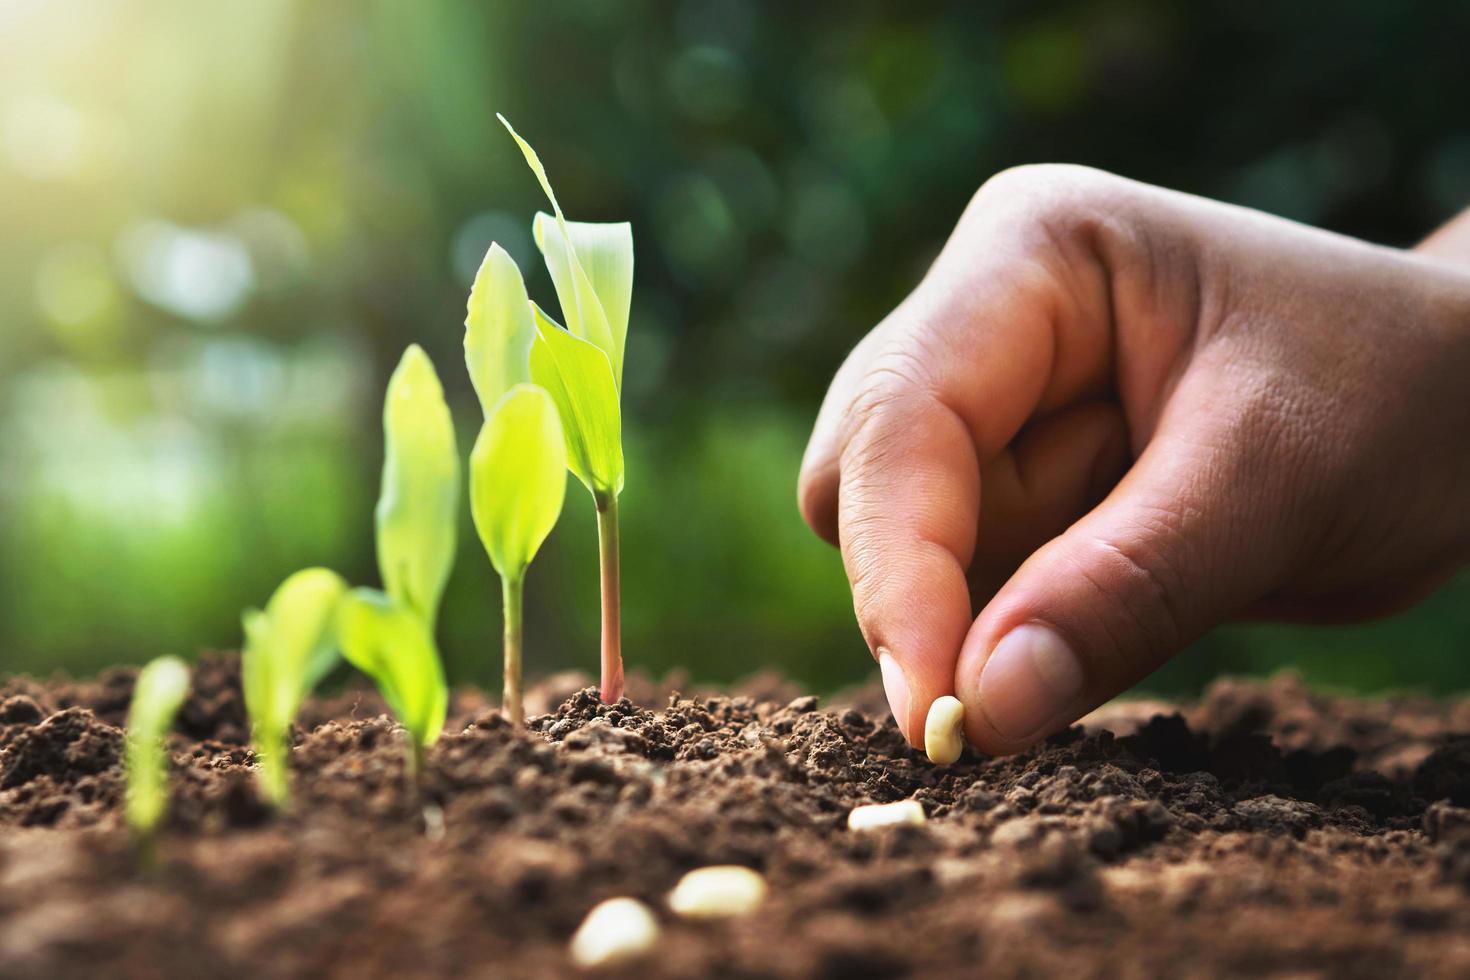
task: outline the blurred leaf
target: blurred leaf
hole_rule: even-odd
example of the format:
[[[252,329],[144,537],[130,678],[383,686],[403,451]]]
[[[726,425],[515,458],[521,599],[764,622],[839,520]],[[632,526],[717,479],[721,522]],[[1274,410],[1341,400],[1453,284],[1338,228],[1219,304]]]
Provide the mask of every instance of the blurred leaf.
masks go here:
[[[302,700],[338,661],[334,629],[336,607],[346,589],[346,583],[332,570],[312,567],[289,576],[273,594],[264,611],[248,610],[243,617],[246,641],[241,657],[242,688],[261,767],[261,780],[268,796],[279,804],[285,802],[287,791],[286,739]]]
[[[623,338],[615,339],[601,301],[575,249],[578,242],[569,229],[541,162],[535,151],[514,129],[502,114],[497,116],[515,140],[553,207],[556,221],[561,234],[562,253],[558,261],[562,269],[562,278],[558,279],[557,265],[548,258],[548,267],[553,276],[570,332],[593,343],[608,355],[613,365],[615,382],[621,375]],[[628,242],[628,265],[631,275],[631,233]],[[570,279],[570,287],[564,290],[563,279]]]
[[[536,330],[524,281],[514,260],[497,244],[491,244],[477,274],[468,301],[465,341],[466,363],[484,415],[488,419],[504,394],[517,384],[530,380],[529,357]]]
[[[190,688],[189,669],[182,660],[174,656],[164,656],[151,661],[137,675],[127,719],[126,759],[128,780],[126,802],[127,822],[137,833],[148,834],[167,810],[167,794],[168,756],[164,739]]]
[[[408,731],[416,747],[432,745],[440,735],[447,714],[448,694],[440,657],[427,624],[410,606],[379,590],[357,588],[346,594],[338,608],[336,629],[344,658],[373,679],[395,716]]]
[[[632,227],[628,222],[613,223],[559,222],[543,212],[538,212],[532,225],[535,241],[543,254],[564,313],[578,308],[573,275],[568,265],[568,255],[575,254],[606,318],[612,345],[607,351],[617,380],[621,384],[626,336],[629,318],[634,270]],[[567,249],[561,228],[570,233],[572,248]]]
[[[567,463],[565,439],[555,403],[546,390],[533,384],[516,385],[503,397],[482,428],[471,455],[471,510],[478,532],[495,568],[503,577],[519,579],[558,520],[564,503]]]
[[[549,392],[557,407],[565,435],[569,468],[595,496],[617,497],[624,485],[624,459],[621,441],[621,418],[617,387],[607,355],[599,348],[563,329],[533,304],[538,334],[531,355],[532,378]]]
[[[384,409],[385,456],[380,497],[376,512],[378,562],[385,589],[420,614],[432,633],[441,597],[455,557],[459,488],[459,463],[452,420],[433,364],[419,346],[411,345],[405,352],[388,385]]]

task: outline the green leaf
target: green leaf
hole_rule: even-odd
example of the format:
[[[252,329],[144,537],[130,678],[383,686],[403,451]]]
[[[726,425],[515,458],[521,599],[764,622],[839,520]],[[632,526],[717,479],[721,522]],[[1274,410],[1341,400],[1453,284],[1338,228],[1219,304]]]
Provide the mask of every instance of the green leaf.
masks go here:
[[[516,263],[498,244],[492,244],[479,269],[468,300],[465,341],[466,363],[485,417],[489,418],[500,398],[515,385],[530,380],[529,357],[536,331],[525,284]]]
[[[621,442],[621,419],[617,387],[607,355],[598,347],[567,332],[533,304],[538,336],[531,353],[531,370],[534,381],[546,389],[556,404],[564,430],[569,468],[596,497],[617,497],[624,485],[624,460]]]
[[[616,353],[618,369],[614,374],[615,380],[621,375],[622,340],[615,341],[601,300],[579,257],[576,247],[579,243],[569,230],[564,216],[539,157],[529,143],[518,134],[503,115],[496,114],[517,144],[553,207],[556,223],[561,233],[560,263],[569,286],[564,293],[562,282],[557,281],[557,289],[570,332],[589,341],[612,357]],[[549,258],[548,265],[555,278],[557,270]],[[628,259],[631,263],[631,244]]]
[[[565,439],[555,403],[545,389],[531,384],[518,385],[505,395],[484,424],[470,457],[471,510],[476,527],[493,565],[502,577],[520,578],[560,516],[565,496],[567,458]]]
[[[453,424],[438,377],[429,358],[418,345],[411,345],[405,352],[388,385],[384,409],[385,455],[380,498],[376,510],[377,548],[380,573],[387,591],[417,612],[432,632],[438,608],[455,556],[460,472]]]
[[[599,303],[608,327],[611,344],[606,348],[617,382],[621,384],[626,336],[629,319],[634,269],[632,228],[630,223],[558,222],[543,212],[538,212],[533,223],[535,241],[543,254],[563,311],[573,332],[586,337],[586,332],[571,326],[572,312],[579,308],[573,274],[567,260],[569,251],[575,254]],[[562,227],[570,234],[572,250],[566,248]]]
[[[418,747],[430,745],[439,737],[447,714],[448,692],[439,654],[427,624],[412,607],[390,595],[372,589],[358,588],[347,593],[339,604],[336,620],[338,640],[344,657],[373,680],[396,717]]]
[[[242,687],[261,769],[261,779],[267,795],[278,804],[286,803],[287,790],[286,762],[288,730],[306,696],[338,660],[334,628],[337,604],[346,590],[346,583],[334,572],[324,568],[310,568],[291,575],[276,589],[264,611],[248,610],[242,619],[247,640],[241,658]]]
[[[126,819],[135,832],[146,835],[152,831],[166,810],[168,797],[167,783],[168,761],[164,738],[188,693],[190,685],[189,670],[182,660],[172,655],[154,659],[140,671],[136,679],[127,719],[126,759],[127,769]]]

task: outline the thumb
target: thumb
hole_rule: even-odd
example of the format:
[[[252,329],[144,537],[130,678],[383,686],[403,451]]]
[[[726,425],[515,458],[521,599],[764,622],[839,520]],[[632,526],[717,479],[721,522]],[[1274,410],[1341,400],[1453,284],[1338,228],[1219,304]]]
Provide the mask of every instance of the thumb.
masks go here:
[[[1290,555],[1289,535],[1302,524],[1269,503],[1291,497],[1272,490],[1251,408],[1230,413],[1218,398],[1198,399],[1188,408],[1177,398],[1168,415],[1189,422],[1162,425],[1131,470],[1099,506],[1030,557],[993,598],[968,631],[956,669],[955,690],[966,707],[966,736],[982,750],[997,754],[1016,751],[1064,727],[1137,682],[1210,627],[1233,616],[1269,590]],[[1193,420],[1212,419],[1205,431]]]

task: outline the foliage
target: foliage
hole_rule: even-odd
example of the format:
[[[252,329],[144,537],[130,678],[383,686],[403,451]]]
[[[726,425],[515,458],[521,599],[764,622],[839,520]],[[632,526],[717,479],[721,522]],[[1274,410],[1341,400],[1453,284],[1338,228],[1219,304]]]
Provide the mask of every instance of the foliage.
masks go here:
[[[447,714],[448,691],[438,651],[429,628],[417,611],[393,596],[375,589],[357,588],[347,593],[337,607],[336,630],[342,655],[354,666],[373,679],[393,713],[410,736],[410,762],[415,772],[421,771],[424,750],[439,738]]]
[[[334,571],[312,567],[289,576],[271,597],[264,611],[250,609],[242,616],[246,639],[241,659],[242,686],[260,766],[261,782],[266,796],[279,807],[288,802],[288,732],[303,700],[338,661],[335,633],[336,607],[348,586]]]
[[[385,457],[379,503],[376,512],[378,560],[382,579],[388,593],[419,614],[432,633],[441,599],[454,559],[457,541],[460,468],[452,419],[438,377],[426,353],[417,344],[408,347],[390,380],[384,406]]]
[[[137,674],[126,724],[126,763],[128,780],[126,798],[126,821],[139,837],[149,837],[166,810],[168,798],[168,756],[164,739],[189,690],[190,682],[189,670],[182,660],[174,656],[162,656],[145,665]]]

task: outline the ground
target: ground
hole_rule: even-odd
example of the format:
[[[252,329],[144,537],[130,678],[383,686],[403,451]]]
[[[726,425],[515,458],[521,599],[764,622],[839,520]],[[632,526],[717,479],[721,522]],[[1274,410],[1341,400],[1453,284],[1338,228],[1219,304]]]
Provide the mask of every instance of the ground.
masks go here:
[[[1265,684],[1218,682],[1198,704],[1121,703],[1020,757],[934,766],[905,746],[873,688],[826,706],[768,678],[728,694],[673,695],[665,685],[632,684],[633,701],[603,707],[581,679],[552,678],[533,691],[530,731],[512,730],[477,692],[459,692],[420,788],[405,779],[401,736],[374,695],[355,690],[307,705],[294,753],[294,808],[276,816],[257,797],[233,657],[202,659],[172,743],[174,807],[148,866],[120,823],[122,720],[134,675],[123,669],[89,681],[0,680],[0,977],[555,976],[572,974],[566,942],[588,909],[606,896],[635,895],[659,909],[665,936],[655,956],[611,974],[633,977],[1286,976],[1470,975],[1470,742],[1470,701],[1325,698],[1287,677]],[[772,893],[755,915],[717,923],[678,922],[663,901],[683,871],[711,863],[745,863],[765,873]],[[865,833],[845,829],[851,806],[908,797],[923,801],[928,823]]]

